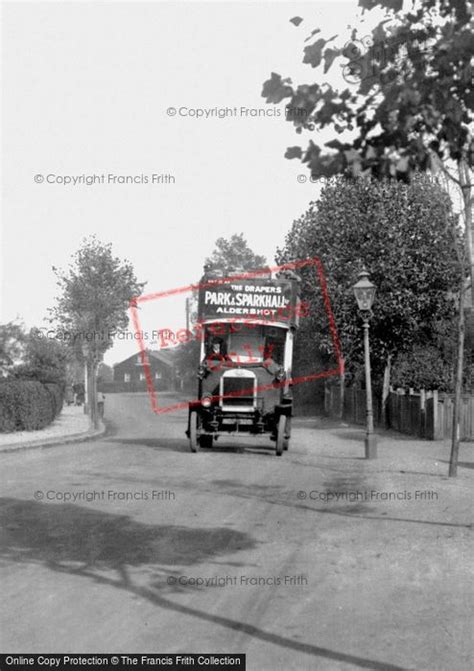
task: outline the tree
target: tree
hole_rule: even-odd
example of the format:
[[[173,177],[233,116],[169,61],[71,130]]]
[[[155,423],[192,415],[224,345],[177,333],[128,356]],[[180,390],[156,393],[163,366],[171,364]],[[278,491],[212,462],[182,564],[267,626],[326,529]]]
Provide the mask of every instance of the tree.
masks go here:
[[[176,348],[175,353],[176,374],[180,385],[180,390],[196,392],[196,371],[199,364],[200,350],[200,340],[193,339],[186,343],[182,343]]]
[[[324,74],[342,59],[346,80],[356,84],[356,88],[339,90],[322,81],[293,87],[291,80],[275,73],[265,82],[262,94],[270,104],[290,98],[288,119],[295,125],[297,131],[331,129],[334,136],[323,148],[311,141],[305,151],[299,146],[288,148],[286,158],[300,158],[309,168],[313,177],[343,174],[351,176],[368,175],[409,181],[417,170],[439,169],[457,184],[462,193],[465,237],[464,254],[459,255],[460,294],[455,396],[450,474],[455,476],[459,441],[459,422],[464,346],[464,306],[467,287],[466,276],[474,277],[474,259],[472,251],[472,170],[474,159],[472,131],[472,113],[474,106],[471,60],[474,42],[472,4],[466,0],[421,0],[412,4],[411,10],[403,11],[403,0],[358,0],[363,9],[382,8],[387,14],[372,32],[372,37],[365,52],[357,44],[357,31],[353,30],[345,46],[334,46],[335,35],[328,39],[317,36],[320,29],[314,29],[304,50],[304,62],[316,69],[324,64]]]
[[[32,328],[27,333],[21,325],[11,322],[0,326],[0,368],[4,376],[35,380],[45,383],[55,383],[63,386],[66,381],[66,367],[69,354],[68,349],[63,343],[47,337],[40,328]]]
[[[391,382],[395,388],[412,389],[436,389],[443,392],[451,392],[453,387],[452,372],[452,357],[453,351],[449,352],[447,357],[442,347],[424,344],[423,346],[415,345],[412,351],[400,353],[392,370]]]
[[[444,355],[437,338],[442,326],[451,322],[456,310],[455,294],[460,278],[453,260],[453,245],[460,243],[450,235],[454,227],[449,198],[429,177],[419,175],[408,185],[387,180],[334,178],[324,187],[321,196],[293,226],[287,236],[283,249],[278,250],[277,263],[282,264],[307,256],[318,256],[325,270],[328,291],[345,359],[345,369],[349,376],[354,376],[364,360],[358,312],[351,288],[363,266],[370,268],[372,280],[377,287],[376,306],[371,323],[371,343],[375,384],[380,387],[385,376],[385,398],[388,391],[387,370],[398,355],[411,353],[422,345],[437,348],[439,359]],[[310,304],[309,317],[302,320],[297,353],[329,358],[332,353],[332,341],[319,284],[313,273],[303,270],[302,298]]]
[[[210,257],[206,258],[205,264],[212,271],[220,271],[224,277],[240,271],[243,272],[263,269],[266,265],[266,261],[265,257],[254,253],[250,248],[242,233],[233,235],[227,239],[222,237],[217,239],[215,244],[215,248]]]
[[[0,325],[0,376],[5,376],[10,372],[13,366],[19,362],[24,351],[25,345],[26,335],[23,329],[20,325],[13,322]]]
[[[132,264],[113,255],[111,244],[104,244],[93,236],[84,240],[82,246],[75,254],[72,262],[67,270],[60,270],[53,267],[60,293],[51,312],[51,320],[57,323],[61,329],[71,335],[70,342],[79,356],[83,355],[86,364],[89,404],[92,420],[97,424],[96,391],[96,377],[97,367],[105,351],[112,346],[115,332],[126,327],[128,323],[128,311],[131,301],[142,293],[144,285],[136,279]]]
[[[324,82],[293,87],[289,78],[283,79],[276,72],[264,83],[262,95],[271,103],[278,103],[286,98],[290,98],[288,120],[295,125],[297,132],[320,130],[328,126],[339,136],[348,131],[354,135],[347,141],[332,140],[325,144],[329,152],[311,141],[304,154],[301,146],[287,149],[287,158],[299,158],[306,163],[315,177],[344,173],[353,176],[364,174],[381,177],[408,179],[414,171],[429,168],[433,161],[450,159],[457,164],[472,168],[474,162],[471,125],[474,105],[471,60],[474,44],[472,8],[468,0],[420,0],[411,11],[401,12],[403,0],[359,0],[359,6],[369,10],[377,6],[387,9],[387,17],[374,29],[365,54],[360,48],[356,30],[352,30],[350,40],[342,47],[326,46],[337,37],[315,39],[320,29],[314,30],[309,39],[313,41],[304,48],[304,62],[316,69],[324,64],[324,75],[342,58],[345,72],[353,75],[358,90],[339,90]]]
[[[33,328],[25,336],[25,346],[21,363],[17,365],[13,368],[12,373],[17,378],[38,380],[43,383],[54,383],[64,387],[66,380],[66,373],[67,363],[69,355],[67,346],[63,343],[56,340],[47,338],[39,328]]]
[[[98,382],[105,383],[109,383],[113,382],[113,368],[105,363],[101,362],[98,368]]]

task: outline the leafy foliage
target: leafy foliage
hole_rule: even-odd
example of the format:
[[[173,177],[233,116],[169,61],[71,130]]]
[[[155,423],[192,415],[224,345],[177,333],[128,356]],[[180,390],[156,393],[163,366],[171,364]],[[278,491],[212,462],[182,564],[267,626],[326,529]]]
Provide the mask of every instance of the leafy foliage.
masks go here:
[[[175,352],[176,372],[183,386],[184,390],[196,393],[197,387],[197,379],[196,374],[200,361],[200,340],[194,339],[186,343],[182,343],[176,348]]]
[[[108,383],[113,382],[113,368],[105,363],[101,362],[98,368],[98,382],[103,383]]]
[[[114,333],[118,330],[126,327],[128,323],[128,311],[131,301],[142,293],[144,284],[137,281],[131,262],[121,260],[113,255],[111,245],[101,243],[94,236],[84,240],[83,244],[73,257],[73,262],[66,271],[52,268],[58,279],[57,283],[61,292],[51,313],[52,319],[58,323],[60,328],[72,334],[72,344],[80,350],[83,343],[87,344],[89,356],[96,358],[112,346]]]
[[[265,257],[254,253],[250,248],[242,233],[233,235],[227,239],[222,237],[217,239],[215,244],[215,248],[210,257],[206,258],[205,265],[212,271],[220,271],[224,276],[233,274],[237,271],[249,271],[262,269],[266,266],[266,261]]]
[[[324,64],[324,74],[337,63],[342,66],[346,81],[357,84],[355,88],[336,89],[318,77],[317,83],[293,86],[291,80],[274,73],[264,84],[262,94],[269,103],[278,103],[288,97],[290,109],[304,110],[304,114],[289,115],[288,119],[295,125],[297,132],[317,130],[330,126],[337,135],[349,134],[351,139],[334,139],[323,148],[311,141],[305,151],[292,149],[286,156],[300,158],[309,168],[314,177],[329,176],[341,173],[354,176],[395,177],[407,181],[417,169],[424,170],[435,162],[450,159],[473,168],[474,150],[472,134],[472,114],[474,107],[471,60],[474,49],[474,28],[471,3],[466,0],[422,0],[403,13],[401,0],[359,0],[359,6],[369,10],[377,6],[386,10],[387,16],[373,31],[365,51],[358,48],[357,32],[353,30],[349,42],[343,47],[328,46],[335,36],[328,39],[317,37],[317,28],[308,39],[314,40],[304,48],[304,61],[316,69]]]
[[[7,374],[19,360],[24,350],[26,335],[23,329],[20,325],[13,322],[0,325],[0,374]]]
[[[453,383],[452,365],[441,358],[439,349],[432,346],[416,346],[412,352],[400,354],[396,359],[392,376],[392,385],[396,388],[412,388],[417,390],[422,389],[432,390],[436,389],[440,391],[448,392],[452,391]]]
[[[64,385],[66,381],[66,369],[69,352],[65,344],[52,339],[46,338],[39,329],[33,328],[25,337],[25,348],[21,363],[12,369],[12,374],[18,378],[37,380],[44,383],[55,383],[60,385]]]
[[[339,48],[319,38],[305,49],[304,61],[318,68],[324,63],[324,73],[343,58],[343,75],[346,81],[358,87],[339,90],[322,81],[294,88],[291,81],[274,74],[264,85],[262,94],[269,102],[290,98],[289,106],[305,113],[287,116],[300,134],[303,130],[320,131],[327,126],[337,135],[322,148],[311,140],[305,152],[300,154],[292,147],[291,154],[306,163],[314,178],[338,175],[394,178],[408,183],[418,170],[439,169],[459,186],[463,200],[465,246],[462,254],[457,249],[457,260],[462,281],[458,283],[459,301],[458,339],[450,475],[455,476],[459,447],[459,425],[463,362],[464,330],[463,322],[469,264],[471,285],[474,281],[472,170],[474,166],[472,60],[474,49],[473,3],[469,0],[422,0],[412,2],[409,10],[402,0],[358,0],[363,9],[383,8],[387,15],[374,29],[366,51],[356,45],[357,31],[352,30],[351,41]],[[453,161],[458,172],[455,177],[447,166]],[[309,39],[318,33],[316,28]]]
[[[386,180],[333,178],[322,191],[321,196],[293,226],[282,249],[278,251],[277,262],[282,263],[314,255],[321,259],[326,275],[328,289],[348,372],[354,373],[362,361],[361,324],[352,288],[362,267],[366,266],[377,289],[370,334],[374,374],[380,378],[388,355],[412,351],[419,345],[438,347],[439,322],[450,322],[456,311],[456,302],[453,297],[458,285],[459,275],[456,265],[452,260],[454,245],[460,243],[451,237],[452,225],[449,198],[430,180],[420,174],[409,185]],[[313,272],[303,272],[302,297],[310,303],[310,316],[303,319],[299,336],[299,347],[305,356],[330,358],[332,351],[332,344],[319,284]]]
[[[290,22],[294,24],[296,26],[300,25],[300,24],[303,20],[301,17],[297,16],[296,16],[291,19],[290,18]]]

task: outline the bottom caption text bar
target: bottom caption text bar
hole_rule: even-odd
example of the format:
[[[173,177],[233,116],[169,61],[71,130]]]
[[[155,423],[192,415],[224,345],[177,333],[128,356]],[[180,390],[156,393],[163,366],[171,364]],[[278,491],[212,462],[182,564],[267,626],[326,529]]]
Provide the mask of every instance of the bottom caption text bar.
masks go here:
[[[246,654],[130,654],[15,654],[0,654],[0,670],[13,669],[19,670],[30,669],[34,671],[38,669],[56,669],[60,671],[68,671],[72,669],[87,668],[95,671],[105,669],[157,669],[162,668],[168,671],[183,671],[191,668],[200,669],[219,669],[223,671],[230,671],[231,669],[246,670]]]

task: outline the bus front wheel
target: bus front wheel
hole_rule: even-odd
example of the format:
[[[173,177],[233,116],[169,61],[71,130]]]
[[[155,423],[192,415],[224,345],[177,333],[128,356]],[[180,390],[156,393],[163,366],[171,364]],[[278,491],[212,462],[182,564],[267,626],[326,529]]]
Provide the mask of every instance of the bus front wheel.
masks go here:
[[[190,416],[189,442],[191,452],[195,453],[198,452],[200,447],[198,433],[199,417],[197,412],[192,412]]]

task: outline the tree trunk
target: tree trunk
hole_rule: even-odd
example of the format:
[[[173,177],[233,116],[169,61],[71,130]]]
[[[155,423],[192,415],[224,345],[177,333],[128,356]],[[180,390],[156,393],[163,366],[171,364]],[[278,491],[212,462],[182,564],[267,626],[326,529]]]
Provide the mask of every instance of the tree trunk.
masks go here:
[[[457,357],[456,366],[455,391],[454,397],[452,433],[451,446],[451,451],[449,467],[449,477],[457,477],[457,468],[460,438],[460,414],[462,395],[463,364],[464,356],[465,309],[464,306],[465,288],[463,286],[460,292],[460,300],[458,322]]]
[[[86,359],[84,362],[84,405],[83,410],[84,408],[84,414],[89,414],[89,380],[88,363]]]
[[[389,408],[388,403],[390,391],[391,364],[392,354],[388,354],[384,371],[383,383],[382,396],[382,414],[383,422],[385,429],[389,428],[389,419],[388,410]]]
[[[466,303],[466,294],[469,287],[472,304],[472,290],[474,275],[474,262],[472,244],[474,234],[472,216],[472,188],[470,184],[470,171],[466,161],[461,161],[458,166],[458,171],[464,203],[466,256],[469,267],[469,278],[467,286],[464,267],[461,267],[461,282],[458,324],[457,354],[452,433],[449,472],[449,477],[456,477],[460,442],[460,415],[462,396],[463,366],[464,360],[465,315]]]
[[[465,235],[467,256],[470,269],[471,293],[474,280],[474,258],[473,249],[474,227],[474,223],[472,215],[472,197],[471,176],[471,172],[466,161],[461,161],[459,168],[459,174],[463,199],[464,204],[465,226]]]
[[[92,381],[91,366],[91,362],[87,358],[86,365],[86,396],[87,408],[87,412],[92,422],[93,412],[93,396]]]
[[[98,429],[99,423],[97,400],[97,377],[96,373],[97,365],[94,360],[88,360],[86,368],[87,372],[87,396],[88,412],[92,426]]]
[[[92,393],[91,400],[91,419],[94,429],[97,429],[99,426],[99,420],[97,400],[97,367],[98,365],[94,359],[91,368],[91,379],[90,381]]]

